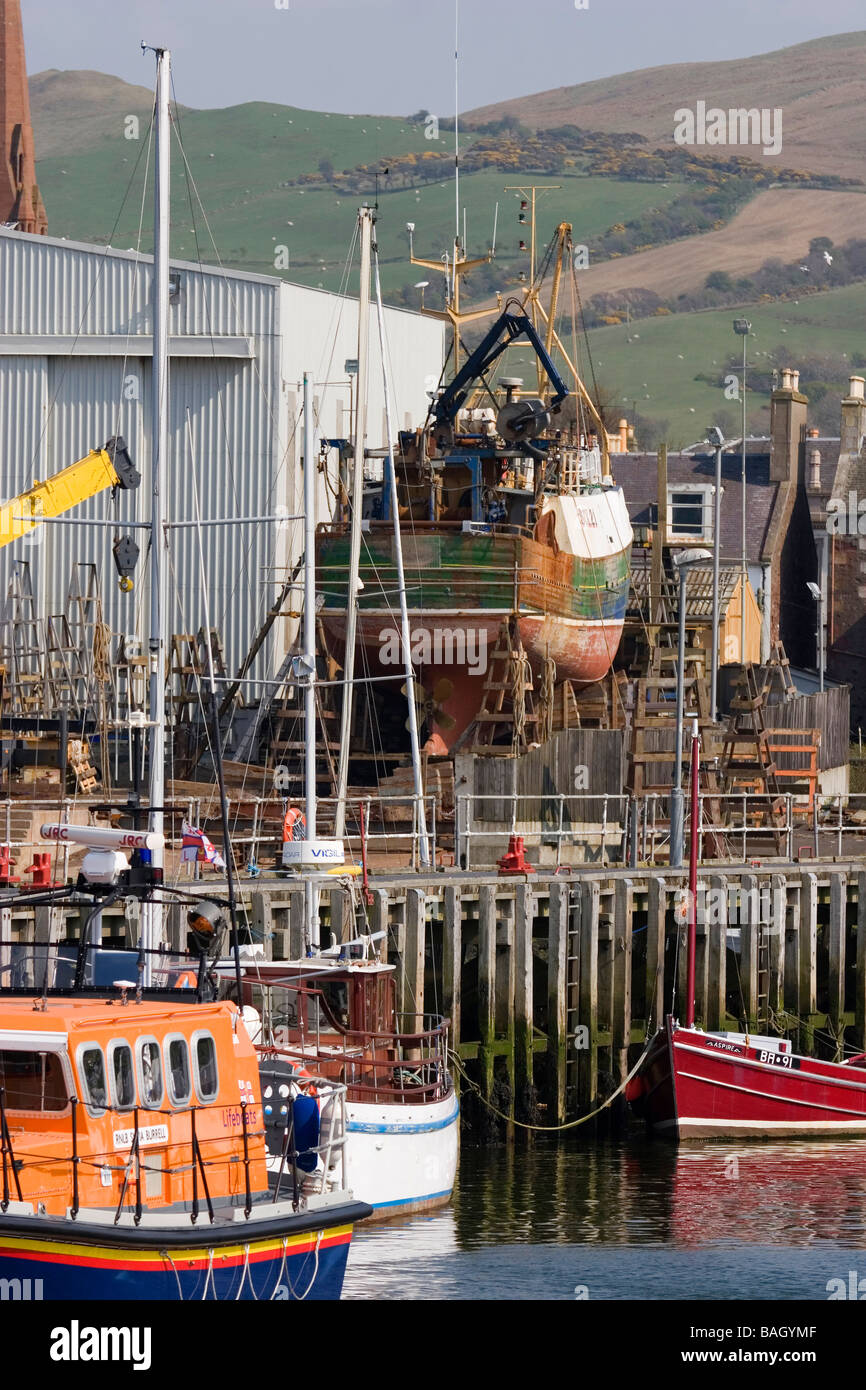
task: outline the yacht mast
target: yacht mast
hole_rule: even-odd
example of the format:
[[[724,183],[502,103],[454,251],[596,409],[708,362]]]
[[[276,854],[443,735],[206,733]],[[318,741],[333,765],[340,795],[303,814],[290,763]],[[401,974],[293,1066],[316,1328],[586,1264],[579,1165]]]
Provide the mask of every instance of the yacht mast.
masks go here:
[[[335,838],[342,840],[345,830],[350,735],[354,697],[354,675],[363,498],[363,484],[368,396],[369,354],[370,278],[372,237],[375,214],[372,208],[362,207],[359,213],[361,252],[358,343],[358,377],[354,440],[350,559],[347,597],[343,700],[342,704],[337,792],[334,832]]]
[[[151,477],[151,583],[149,661],[149,830],[159,836],[159,848],[152,850],[152,865],[160,878],[164,865],[165,719],[165,645],[164,624],[168,574],[165,526],[165,474],[168,446],[168,353],[170,149],[169,104],[171,61],[170,50],[155,48],[157,64],[155,116],[155,148],[156,154],[154,204],[152,438]],[[162,937],[163,910],[161,903],[151,901],[142,905],[142,942],[145,952],[157,949]],[[145,983],[149,983],[151,957],[145,954]]]
[[[316,841],[316,713],[315,690],[316,662],[315,562],[316,496],[316,469],[312,418],[311,381],[309,373],[305,372],[303,380],[304,522],[305,537],[304,554],[304,623],[303,666],[305,713],[305,804],[306,838],[308,843]],[[304,944],[307,954],[315,954],[319,948],[318,887],[309,875],[305,881],[305,918]]]

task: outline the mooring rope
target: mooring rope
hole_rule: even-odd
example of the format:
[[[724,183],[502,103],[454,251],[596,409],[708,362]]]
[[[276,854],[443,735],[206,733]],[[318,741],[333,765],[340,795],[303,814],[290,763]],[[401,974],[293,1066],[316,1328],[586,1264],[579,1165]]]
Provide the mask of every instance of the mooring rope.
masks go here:
[[[635,1065],[614,1092],[597,1108],[575,1120],[558,1125],[549,1126],[533,1124],[520,1121],[500,1110],[484,1096],[479,1086],[466,1072],[459,1057],[453,1050],[449,1050],[452,1064],[456,1070],[476,1094],[483,1105],[503,1120],[522,1129],[539,1132],[559,1132],[576,1128],[586,1123],[606,1110],[622,1092],[638,1071],[649,1052],[652,1040],[649,1041]]]

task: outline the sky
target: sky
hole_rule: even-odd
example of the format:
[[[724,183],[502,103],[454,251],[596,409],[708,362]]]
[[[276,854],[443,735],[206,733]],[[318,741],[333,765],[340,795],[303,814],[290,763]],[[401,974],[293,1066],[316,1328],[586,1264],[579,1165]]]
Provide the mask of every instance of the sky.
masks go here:
[[[172,48],[176,96],[185,105],[206,109],[260,99],[317,110],[406,115],[423,107],[442,116],[454,111],[455,3],[460,9],[461,109],[655,65],[746,57],[819,37],[866,28],[864,0],[687,0],[73,0],[22,0],[29,73],[51,69],[95,69],[149,87],[153,79],[152,58],[142,59],[140,40]]]

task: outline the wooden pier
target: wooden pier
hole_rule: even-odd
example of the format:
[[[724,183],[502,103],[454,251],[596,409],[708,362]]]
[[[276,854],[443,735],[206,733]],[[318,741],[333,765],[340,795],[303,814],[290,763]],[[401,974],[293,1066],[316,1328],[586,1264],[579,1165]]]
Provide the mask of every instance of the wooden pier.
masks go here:
[[[451,1044],[470,1083],[462,1088],[469,1137],[514,1134],[517,1121],[555,1127],[594,1109],[620,1086],[647,1039],[669,1011],[683,1016],[685,975],[684,875],[622,868],[514,878],[451,872],[372,881],[369,930],[384,932],[380,954],[397,968],[398,1006],[405,1014],[439,1013],[451,1017]],[[866,1050],[866,866],[861,859],[785,866],[714,866],[699,878],[696,1017],[703,1028],[788,1034],[798,1051],[833,1058],[845,1047]],[[277,878],[244,882],[242,922],[269,959],[301,955],[303,888]],[[31,908],[20,899],[0,912],[3,942],[74,938],[83,909],[67,906]],[[352,890],[337,884],[321,891],[322,942],[350,940],[357,930]],[[105,912],[105,936],[127,934],[121,908]],[[168,920],[179,946],[186,933],[180,913]],[[221,897],[223,885],[215,878],[210,891]]]

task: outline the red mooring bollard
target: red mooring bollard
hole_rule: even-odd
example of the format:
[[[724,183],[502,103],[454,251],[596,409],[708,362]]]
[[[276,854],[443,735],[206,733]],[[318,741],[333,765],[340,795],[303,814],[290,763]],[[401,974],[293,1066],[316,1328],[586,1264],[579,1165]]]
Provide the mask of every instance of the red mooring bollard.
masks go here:
[[[38,852],[34,851],[33,858],[33,863],[24,870],[24,874],[32,874],[32,884],[23,885],[24,891],[38,891],[60,886],[57,882],[50,880],[52,851]]]
[[[0,887],[6,887],[11,886],[20,882],[20,877],[12,873],[16,862],[12,860],[12,850],[10,845],[0,845]]]
[[[522,836],[512,835],[509,839],[508,851],[498,862],[500,876],[531,874],[535,872],[534,867],[526,862],[524,850],[524,841]]]

